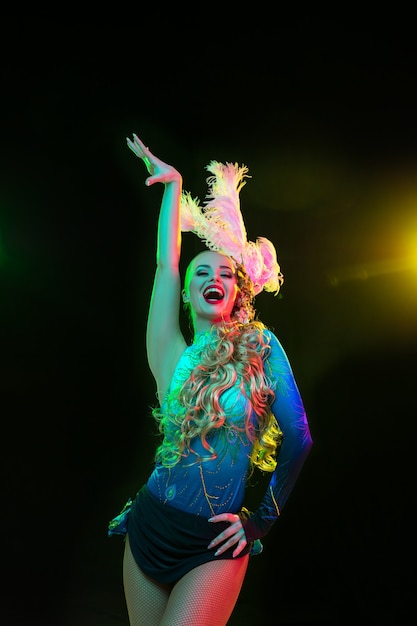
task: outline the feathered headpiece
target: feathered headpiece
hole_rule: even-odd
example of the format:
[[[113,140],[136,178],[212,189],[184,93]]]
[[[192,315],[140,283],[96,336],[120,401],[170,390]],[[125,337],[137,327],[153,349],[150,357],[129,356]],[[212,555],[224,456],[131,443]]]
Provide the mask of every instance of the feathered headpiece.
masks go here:
[[[224,164],[212,160],[206,168],[212,175],[207,178],[208,190],[204,207],[200,206],[198,198],[193,198],[189,192],[183,191],[181,201],[181,217],[180,224],[182,232],[192,232],[202,239],[209,249],[224,253],[231,257],[244,266],[254,286],[254,295],[264,290],[277,294],[283,282],[283,276],[280,271],[275,248],[271,241],[263,237],[258,237],[255,242],[248,241],[245,227],[240,208],[239,192],[246,183],[244,179],[248,177],[248,168],[243,165],[228,163]]]

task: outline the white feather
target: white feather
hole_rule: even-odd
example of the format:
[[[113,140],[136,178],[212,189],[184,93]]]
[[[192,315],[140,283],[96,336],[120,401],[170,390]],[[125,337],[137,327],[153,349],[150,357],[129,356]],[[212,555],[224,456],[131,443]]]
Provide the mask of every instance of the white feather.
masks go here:
[[[260,236],[255,243],[247,240],[247,234],[240,207],[239,193],[246,183],[245,178],[249,178],[247,166],[229,163],[224,164],[212,160],[206,168],[212,174],[207,178],[208,192],[202,208],[198,198],[193,198],[189,192],[183,191],[181,201],[180,224],[182,232],[192,232],[205,242],[208,248],[225,253],[243,264],[254,285],[255,295],[264,289],[273,292],[278,293],[282,280],[274,246],[269,240]]]

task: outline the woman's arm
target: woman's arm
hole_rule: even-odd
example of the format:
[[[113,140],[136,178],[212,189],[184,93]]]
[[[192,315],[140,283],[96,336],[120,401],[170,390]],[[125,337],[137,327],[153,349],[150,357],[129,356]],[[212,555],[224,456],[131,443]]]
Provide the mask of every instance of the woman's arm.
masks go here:
[[[181,236],[179,216],[182,187],[182,177],[176,169],[155,157],[140,139],[134,133],[133,140],[127,139],[127,144],[134,154],[143,160],[150,175],[145,182],[147,186],[160,182],[164,184],[164,188],[160,210],[158,225],[156,262],[156,269],[148,316],[146,340],[148,361],[152,373],[156,379],[159,401],[161,402],[169,384],[179,357],[186,345],[180,329],[179,320],[180,292],[181,286],[179,265],[181,246]]]
[[[265,536],[279,516],[293,488],[310,451],[313,443],[303,403],[287,356],[278,339],[271,332],[271,354],[268,360],[268,366],[272,368],[273,376],[277,381],[277,386],[275,399],[272,405],[272,410],[283,434],[283,439],[279,452],[277,466],[272,476],[267,490],[259,506],[253,514],[245,510],[240,513],[246,537],[248,541],[259,539]]]
[[[302,400],[287,356],[275,335],[271,332],[271,352],[265,365],[271,368],[271,378],[277,381],[276,395],[271,408],[283,433],[283,439],[279,452],[277,466],[272,476],[267,490],[258,508],[253,513],[244,508],[238,514],[224,513],[212,517],[209,521],[215,522],[228,521],[231,525],[216,537],[208,547],[217,549],[217,554],[220,554],[230,547],[235,546],[233,556],[238,556],[248,542],[252,542],[265,536],[277,520],[294,486],[312,446],[312,440]]]

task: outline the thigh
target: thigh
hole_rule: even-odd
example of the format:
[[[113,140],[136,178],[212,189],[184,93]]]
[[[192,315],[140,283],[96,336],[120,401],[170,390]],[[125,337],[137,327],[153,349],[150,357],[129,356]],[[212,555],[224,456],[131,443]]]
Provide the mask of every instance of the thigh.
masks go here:
[[[148,626],[155,624],[159,624],[165,611],[169,597],[171,587],[157,582],[145,575],[141,570],[135,561],[131,552],[130,548],[128,535],[126,535],[125,549],[123,563],[123,578],[124,590],[129,619],[130,626]]]
[[[249,554],[240,558],[211,561],[194,568],[183,577],[173,588],[160,626],[225,626],[233,611],[243,583],[249,560]]]

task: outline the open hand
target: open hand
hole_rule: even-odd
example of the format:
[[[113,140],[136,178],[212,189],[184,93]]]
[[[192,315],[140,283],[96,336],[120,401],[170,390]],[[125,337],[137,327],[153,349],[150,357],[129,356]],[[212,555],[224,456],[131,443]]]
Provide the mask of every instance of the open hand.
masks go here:
[[[145,145],[137,135],[133,133],[133,140],[126,138],[128,147],[130,148],[135,155],[143,160],[150,175],[146,180],[145,183],[149,186],[157,182],[168,183],[177,181],[181,182],[181,176],[175,168],[165,163],[161,160],[153,155],[151,151]]]
[[[221,554],[236,544],[238,544],[233,552],[233,557],[238,556],[247,544],[246,538],[240,518],[237,514],[227,513],[223,513],[212,517],[207,521],[215,523],[222,521],[230,522],[230,526],[209,543],[208,549],[215,547],[224,542],[217,550],[215,553],[216,556]]]

